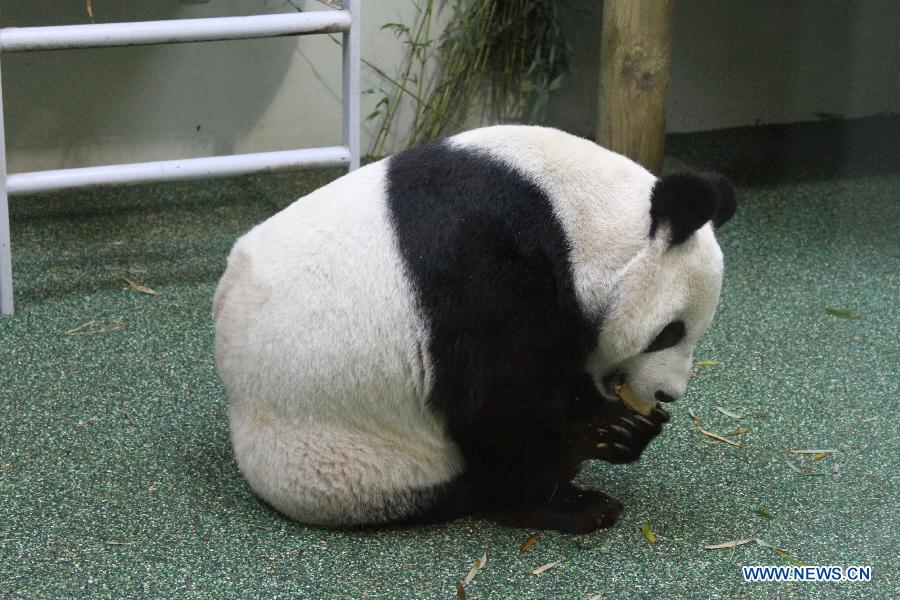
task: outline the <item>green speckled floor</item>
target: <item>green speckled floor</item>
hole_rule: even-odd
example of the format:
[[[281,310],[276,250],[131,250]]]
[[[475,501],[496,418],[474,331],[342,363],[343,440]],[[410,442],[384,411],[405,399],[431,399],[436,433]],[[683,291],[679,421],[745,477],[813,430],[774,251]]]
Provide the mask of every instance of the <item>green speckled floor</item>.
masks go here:
[[[163,185],[15,199],[12,206],[17,315],[0,322],[0,597],[242,597],[455,598],[455,583],[487,548],[488,563],[467,587],[468,598],[500,598],[783,597],[898,597],[898,443],[900,239],[900,127],[897,118],[672,136],[668,165],[722,168],[739,182],[740,212],[720,233],[728,268],[719,315],[696,355],[717,364],[698,367],[688,395],[674,407],[669,429],[637,465],[619,469],[599,464],[588,466],[582,480],[616,494],[626,504],[626,515],[613,530],[580,537],[545,532],[524,556],[519,547],[530,533],[470,519],[428,528],[368,533],[338,533],[307,528],[282,519],[253,499],[230,456],[222,388],[213,369],[210,299],[230,244],[248,227],[335,175],[329,172],[245,178],[227,182]],[[770,549],[755,545],[707,552],[705,545],[758,536],[806,564],[872,565],[872,583],[743,583],[740,572],[743,564],[789,564]],[[744,427],[735,447],[704,438],[697,426],[722,435]],[[790,449],[831,449],[837,452],[820,460],[785,453]],[[160,292],[156,297],[125,289],[124,276]],[[659,538],[652,546],[640,531],[645,522]],[[530,570],[559,559],[560,565],[536,576]],[[858,319],[835,317],[826,308],[852,312]],[[716,406],[745,416],[740,421],[717,411]]]

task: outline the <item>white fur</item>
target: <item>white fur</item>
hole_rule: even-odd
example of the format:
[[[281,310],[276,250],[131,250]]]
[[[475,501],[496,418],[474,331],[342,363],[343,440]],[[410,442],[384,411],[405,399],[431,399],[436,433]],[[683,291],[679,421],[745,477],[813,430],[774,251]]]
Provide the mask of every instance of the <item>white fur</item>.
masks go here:
[[[602,376],[613,371],[626,372],[630,386],[643,401],[653,404],[656,391],[661,391],[676,399],[684,394],[690,372],[694,347],[711,322],[719,299],[723,265],[722,254],[708,223],[681,245],[669,248],[665,229],[627,264],[618,277],[614,297],[597,349],[588,361],[588,367],[600,389]],[[674,320],[682,320],[686,326],[686,335],[680,343],[668,349],[650,353],[642,352],[664,326]]]
[[[612,293],[621,268],[646,245],[646,233],[650,228],[649,201],[651,189],[656,180],[653,175],[631,160],[584,139],[551,128],[541,127],[497,126],[469,131],[453,137],[451,141],[459,146],[477,148],[506,163],[539,185],[550,196],[556,216],[560,221],[572,246],[573,273],[579,301],[592,317],[602,312]]]
[[[448,481],[461,469],[461,458],[424,402],[431,385],[432,368],[425,346],[426,334],[389,224],[385,196],[385,163],[379,161],[311,193],[250,231],[236,243],[215,296],[217,367],[228,393],[233,446],[239,466],[258,495],[282,512],[303,522],[330,525],[348,525],[402,516],[411,509],[403,491]]]

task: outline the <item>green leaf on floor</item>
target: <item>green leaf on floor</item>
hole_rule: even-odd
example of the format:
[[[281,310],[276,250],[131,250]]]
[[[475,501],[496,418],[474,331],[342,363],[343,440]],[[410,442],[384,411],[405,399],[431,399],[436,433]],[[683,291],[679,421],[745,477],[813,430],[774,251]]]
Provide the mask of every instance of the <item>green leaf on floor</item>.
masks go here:
[[[775,516],[764,506],[762,506],[757,510],[757,514],[769,520],[774,520]]]
[[[801,567],[809,565],[800,561],[792,557],[784,551],[776,548],[775,553],[781,558],[792,565]]]

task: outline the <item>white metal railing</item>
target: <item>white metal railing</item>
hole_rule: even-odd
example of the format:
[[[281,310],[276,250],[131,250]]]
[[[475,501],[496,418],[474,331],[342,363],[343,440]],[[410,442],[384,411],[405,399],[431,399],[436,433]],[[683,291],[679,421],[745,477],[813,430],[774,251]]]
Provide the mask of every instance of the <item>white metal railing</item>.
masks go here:
[[[13,314],[13,294],[8,196],[94,186],[232,176],[260,172],[326,166],[347,165],[351,171],[359,166],[360,33],[359,0],[343,0],[340,10],[229,17],[89,25],[14,28],[0,28],[0,53],[47,50],[214,41],[339,32],[343,33],[342,56],[342,146],[151,162],[21,173],[7,176],[2,98],[0,93],[0,315]]]

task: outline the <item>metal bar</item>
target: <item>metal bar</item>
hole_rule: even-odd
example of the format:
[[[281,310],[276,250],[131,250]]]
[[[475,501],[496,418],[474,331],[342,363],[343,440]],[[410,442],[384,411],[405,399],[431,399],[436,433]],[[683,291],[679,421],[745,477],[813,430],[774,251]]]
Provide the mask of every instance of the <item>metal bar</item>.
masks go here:
[[[349,149],[351,155],[349,172],[360,167],[360,66],[361,62],[360,51],[360,0],[343,0],[343,11],[351,17],[351,27],[343,33],[342,54],[342,120],[343,142]]]
[[[0,29],[0,51],[7,52],[160,44],[256,38],[347,31],[352,27],[351,13],[345,10],[274,14],[250,16],[188,19],[82,25],[12,28]]]
[[[5,138],[2,98],[2,89],[0,89],[0,315],[13,315],[13,299],[11,250],[6,169]],[[2,82],[2,74],[0,74],[0,82]]]
[[[163,181],[172,181],[235,176],[254,173],[284,171],[304,168],[347,165],[351,159],[349,149],[343,146],[329,147],[164,161],[138,163],[22,173],[9,175],[6,181],[8,195],[24,195],[78,188],[107,186]]]
[[[20,173],[7,176],[2,98],[0,93],[0,315],[13,315],[13,296],[8,197],[78,188],[221,177],[313,167],[348,165],[351,171],[360,166],[360,39],[359,0],[343,0],[342,10],[305,13],[286,13],[256,16],[65,26],[14,28],[0,28],[0,54],[6,52],[142,45],[255,38],[322,33],[343,32],[342,79],[342,124],[343,146],[213,157]]]

